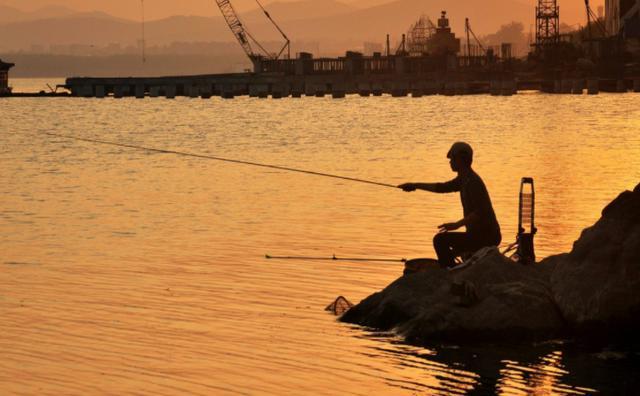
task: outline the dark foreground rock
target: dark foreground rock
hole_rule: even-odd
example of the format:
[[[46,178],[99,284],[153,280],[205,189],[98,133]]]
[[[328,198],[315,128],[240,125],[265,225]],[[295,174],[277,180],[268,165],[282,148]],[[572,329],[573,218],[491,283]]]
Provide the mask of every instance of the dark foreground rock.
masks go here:
[[[506,340],[528,338],[543,339],[567,332],[590,328],[597,324],[601,327],[621,326],[627,329],[639,329],[640,295],[640,185],[632,192],[624,192],[603,210],[602,218],[593,226],[585,230],[570,253],[550,257],[535,265],[528,266],[515,263],[501,255],[496,249],[469,267],[450,272],[435,265],[421,272],[403,276],[381,291],[370,296],[341,316],[342,321],[385,330],[394,329],[409,339]]]
[[[623,192],[602,211],[602,217],[592,226],[584,230],[565,259],[560,261],[552,274],[551,283],[553,298],[569,325],[577,330],[618,329],[640,329],[640,229],[640,183],[633,192],[629,191]]]

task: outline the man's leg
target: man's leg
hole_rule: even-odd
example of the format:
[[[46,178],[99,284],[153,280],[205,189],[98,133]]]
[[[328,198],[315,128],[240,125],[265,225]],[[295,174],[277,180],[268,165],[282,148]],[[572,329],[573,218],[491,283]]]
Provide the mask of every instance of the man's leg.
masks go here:
[[[444,267],[451,267],[455,265],[455,257],[466,251],[473,250],[473,244],[471,239],[466,233],[454,232],[445,232],[443,233],[439,233],[435,235],[433,241],[440,265]]]

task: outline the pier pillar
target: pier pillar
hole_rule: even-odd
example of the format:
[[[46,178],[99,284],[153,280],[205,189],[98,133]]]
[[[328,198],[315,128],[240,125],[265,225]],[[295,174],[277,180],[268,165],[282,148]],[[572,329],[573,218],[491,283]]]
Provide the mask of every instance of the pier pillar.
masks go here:
[[[501,82],[499,81],[492,80],[490,83],[490,93],[492,96],[496,96],[500,95],[501,91]]]
[[[367,97],[371,95],[371,84],[368,82],[359,82],[357,85],[357,90],[359,95],[363,97]]]
[[[226,99],[233,99],[235,96],[234,88],[232,84],[223,84],[221,87],[221,98]]]
[[[371,84],[371,91],[373,96],[382,96],[384,91],[383,84],[379,82],[375,82]]]
[[[201,83],[198,88],[200,96],[203,99],[210,99],[212,96],[212,88],[211,84],[207,84]]]
[[[599,80],[597,79],[591,79],[587,81],[587,93],[590,95],[594,95],[599,93]]]
[[[151,86],[149,89],[149,96],[152,98],[156,98],[160,96],[160,87],[158,86]]]
[[[412,82],[411,85],[410,89],[411,95],[413,98],[419,98],[423,96],[425,91],[425,87],[426,85],[424,81],[419,81],[415,82]]]
[[[315,84],[311,82],[307,81],[304,86],[304,95],[308,97],[313,96],[315,96]]]
[[[280,83],[278,84],[273,84],[271,89],[272,89],[271,93],[272,99],[278,99],[289,96],[289,88],[288,84],[284,83]]]
[[[135,87],[135,97],[138,99],[143,99],[145,96],[145,88],[143,84],[137,84]]]
[[[106,94],[105,88],[104,85],[97,85],[95,88],[95,97],[98,98],[105,98]]]
[[[113,94],[114,98],[117,99],[123,98],[124,94],[124,87],[120,85],[116,85],[115,87],[114,85]]]
[[[268,95],[268,85],[264,84],[251,84],[253,85],[249,85],[249,97],[255,97],[266,98]]]
[[[92,85],[88,85],[88,84],[80,87],[78,91],[78,96],[84,97],[85,98],[89,98],[94,96],[93,87]]]
[[[300,82],[294,82],[291,87],[291,97],[296,98],[301,98],[304,91],[304,87],[302,83]]]
[[[448,96],[454,96],[456,92],[455,90],[456,86],[455,82],[448,81],[444,83],[443,94],[443,95]]]
[[[408,86],[407,82],[399,81],[392,84],[392,97],[406,97],[408,94]]]
[[[188,96],[191,98],[197,98],[199,95],[199,91],[198,86],[192,85],[191,84],[188,88]],[[187,89],[187,86],[185,86],[185,89]]]
[[[165,86],[165,97],[168,99],[173,99],[176,97],[177,87],[174,85],[169,85]]]
[[[315,84],[315,96],[318,97],[324,97],[326,93],[326,88],[327,88],[326,84],[322,83],[317,83],[319,84]]]
[[[469,92],[468,83],[466,82],[456,82],[455,85],[455,95],[467,95]]]
[[[572,85],[572,93],[575,94],[583,94],[584,86],[584,80],[580,79],[574,79]]]
[[[515,90],[516,90],[516,85],[514,80],[503,80],[501,84],[501,95],[504,96],[511,96],[513,95]]]
[[[624,80],[617,80],[616,85],[616,92],[621,93],[627,92],[627,90],[626,85]]]
[[[564,79],[562,80],[561,81],[561,92],[559,93],[566,94],[571,94],[573,85],[573,80],[568,79]]]
[[[426,81],[423,94],[425,95],[434,95],[438,94],[439,91],[437,82],[433,80]]]
[[[340,82],[341,83],[334,83],[332,86],[332,93],[331,91],[332,98],[337,99],[345,98],[346,92],[345,84]]]
[[[633,92],[637,92],[636,93],[640,92],[640,79],[634,79],[633,82]]]
[[[562,91],[562,85],[560,80],[554,80],[554,84],[553,93],[560,94]]]

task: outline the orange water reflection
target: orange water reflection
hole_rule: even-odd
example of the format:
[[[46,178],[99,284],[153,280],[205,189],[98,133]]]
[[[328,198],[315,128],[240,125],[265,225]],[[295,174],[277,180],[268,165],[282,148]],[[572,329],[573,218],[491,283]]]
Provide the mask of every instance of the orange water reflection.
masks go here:
[[[601,208],[624,189],[633,188],[640,178],[639,112],[634,95],[600,95],[592,98],[521,94],[513,98],[473,97],[395,98],[333,100],[309,98],[300,101],[222,100],[13,100],[2,103],[0,165],[3,169],[0,187],[0,316],[0,388],[10,393],[79,394],[143,392],[157,394],[274,393],[380,394],[465,392],[482,384],[485,373],[431,357],[429,353],[334,322],[322,309],[339,294],[356,302],[395,279],[402,271],[397,265],[380,263],[266,262],[263,254],[399,257],[434,256],[430,241],[437,225],[461,217],[459,197],[412,193],[309,176],[68,141],[38,134],[48,131],[297,167],[392,183],[447,180],[453,176],[444,155],[453,140],[468,140],[476,150],[476,168],[489,187],[506,243],[515,238],[519,180],[523,176],[535,177],[538,199],[536,244],[539,258],[568,250],[583,228],[598,219]],[[580,390],[584,379],[553,376],[547,367],[561,367],[562,355],[544,355],[529,378],[510,360],[499,372],[499,390]]]

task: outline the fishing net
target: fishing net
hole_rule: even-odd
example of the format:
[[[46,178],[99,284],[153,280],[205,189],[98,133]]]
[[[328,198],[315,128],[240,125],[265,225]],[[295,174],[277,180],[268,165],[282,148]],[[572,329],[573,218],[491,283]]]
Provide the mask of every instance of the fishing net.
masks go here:
[[[331,311],[334,315],[339,316],[343,314],[355,305],[342,296],[339,296],[330,304],[325,308],[325,311]]]

